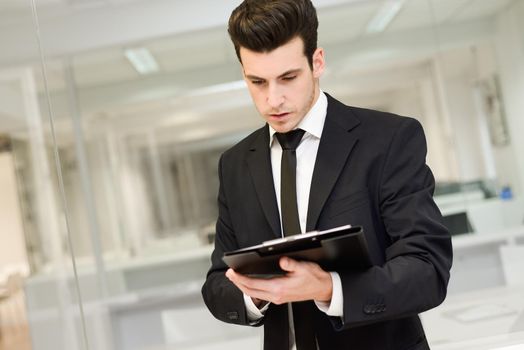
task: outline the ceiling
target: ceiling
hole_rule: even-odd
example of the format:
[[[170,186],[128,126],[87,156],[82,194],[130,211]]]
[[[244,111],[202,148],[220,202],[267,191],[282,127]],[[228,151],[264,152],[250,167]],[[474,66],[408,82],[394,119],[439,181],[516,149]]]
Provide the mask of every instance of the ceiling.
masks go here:
[[[194,0],[190,2],[174,0],[36,0],[41,28],[41,37],[46,60],[47,83],[57,117],[68,114],[66,86],[67,77],[66,73],[69,68],[82,112],[97,118],[132,114],[139,109],[143,113],[171,109],[174,103],[189,92],[241,79],[235,55],[225,29],[227,15],[239,1],[227,0]],[[459,40],[473,40],[470,32],[478,32],[481,37],[493,16],[516,0],[406,0],[396,16],[382,33],[368,34],[365,27],[387,0],[312,0],[319,10],[319,44],[326,48],[328,65],[340,75],[376,64],[382,68],[387,64],[395,64],[398,59],[405,60],[408,52],[413,59],[426,56],[441,46]],[[0,28],[3,32],[22,33],[21,27],[28,28],[27,20],[30,16],[30,0],[0,0]],[[146,47],[158,62],[160,70],[156,74],[144,76],[139,74],[124,56],[125,48]],[[35,45],[30,55],[21,48],[19,58],[13,52],[0,66],[10,70],[21,62],[34,67],[38,92],[43,100],[45,90]],[[192,6],[208,9],[195,17],[196,10]],[[9,45],[0,33],[0,45]],[[164,17],[160,14],[170,11],[171,15]],[[186,24],[176,18],[186,19]]]
[[[161,69],[159,74],[183,71],[229,62],[235,59],[225,29],[225,20],[222,25],[209,28],[206,23],[199,24],[196,30],[174,34],[166,33],[162,36],[123,43],[117,46],[96,48],[67,55],[73,66],[76,84],[80,88],[142,78],[125,58],[123,52],[126,47],[146,47],[158,61]],[[400,11],[381,35],[429,27],[434,23],[443,26],[489,17],[507,6],[512,0],[406,0]],[[339,44],[374,36],[365,32],[366,25],[387,0],[313,0],[319,10],[319,40],[321,45]],[[125,21],[126,11],[118,12],[120,8],[132,6],[146,8],[156,0],[34,0],[39,11],[39,18],[42,23],[42,39],[46,37],[45,23],[50,22],[60,23],[59,18],[66,18],[81,12],[87,13],[100,10],[105,12],[109,11],[114,14],[113,21]],[[0,0],[0,24],[5,26],[28,14],[31,0]],[[51,90],[63,88],[63,79],[58,79],[63,73],[63,64],[55,62],[64,56],[55,57],[49,54],[48,63]],[[230,8],[231,1],[207,0],[216,4],[222,2],[227,3]],[[178,8],[174,5],[172,11],[183,12],[184,8]],[[181,4],[181,1],[171,0],[172,4]],[[95,25],[91,23],[91,30],[96,31]]]
[[[170,74],[230,63],[236,59],[224,26],[216,27],[172,35],[135,42],[113,47],[106,47],[70,55],[77,86],[81,88],[139,79],[151,78],[140,76],[123,55],[123,50],[128,47],[146,47],[159,63],[160,69],[159,74]],[[427,27],[436,22],[440,27],[488,17],[506,7],[513,0],[407,0],[398,14],[381,36],[403,31],[408,33],[413,30]],[[375,37],[365,32],[366,25],[381,7],[384,1],[346,1],[335,6],[321,7],[319,11],[319,44],[330,46]],[[140,0],[47,0],[43,2],[56,11],[67,9],[71,11],[79,11],[79,6],[89,3],[93,6],[117,6],[122,3],[140,2]],[[49,82],[51,90],[63,89],[63,65],[50,58],[48,67],[51,78]]]

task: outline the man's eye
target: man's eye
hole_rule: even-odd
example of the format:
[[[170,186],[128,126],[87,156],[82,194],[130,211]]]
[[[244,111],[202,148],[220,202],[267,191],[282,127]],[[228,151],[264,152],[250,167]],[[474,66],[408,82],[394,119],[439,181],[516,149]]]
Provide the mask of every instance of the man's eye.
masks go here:
[[[255,85],[260,85],[264,83],[264,81],[260,80],[252,80],[251,83]]]
[[[296,77],[297,76],[287,76],[283,78],[283,80],[288,81],[294,80]]]

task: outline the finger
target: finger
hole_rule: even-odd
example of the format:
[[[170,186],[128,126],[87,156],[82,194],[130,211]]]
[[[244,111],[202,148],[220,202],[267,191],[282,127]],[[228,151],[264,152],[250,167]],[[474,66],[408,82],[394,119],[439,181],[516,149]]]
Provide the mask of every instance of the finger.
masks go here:
[[[263,290],[252,289],[241,283],[235,283],[236,286],[245,294],[252,298],[263,300],[271,301],[272,298],[273,300],[273,294],[267,291]]]
[[[253,290],[257,290],[261,291],[270,292],[274,289],[276,281],[267,279],[251,278],[243,276],[242,277],[240,281],[247,287]]]
[[[234,285],[242,291],[242,292],[250,297],[265,300],[277,304],[282,304],[291,300],[284,294],[278,291],[282,289],[281,286],[288,277],[283,277],[268,279],[251,278],[236,272],[230,269],[226,273],[226,275]]]
[[[263,290],[252,289],[248,288],[250,287],[242,286],[241,291],[242,289],[243,293],[253,298],[257,298],[258,299],[263,300],[276,304],[281,304],[289,301],[291,300],[288,300],[287,296],[276,294],[272,292]]]
[[[251,292],[254,290],[253,289],[246,286],[244,279],[245,279],[243,275],[236,273],[234,270],[230,269],[226,271],[226,277],[242,291],[250,296],[251,296],[251,294],[246,292]]]
[[[299,267],[300,262],[297,261],[293,259],[286,257],[282,257],[279,262],[280,267],[285,271],[290,272],[292,272],[296,271]]]
[[[227,278],[228,277],[230,279],[234,276],[235,272],[233,269],[229,268],[226,272],[225,274]]]
[[[238,273],[231,269],[226,272],[226,275],[230,280],[232,282],[240,288],[241,287],[244,289],[248,289],[252,291],[256,290],[257,291],[268,291],[271,286],[267,283],[265,283],[265,280],[261,280],[256,278],[251,278],[244,275]]]
[[[241,284],[250,286],[255,279],[249,277],[241,274],[231,269],[229,269],[226,273],[226,277],[228,277],[232,282],[237,283],[241,283]]]
[[[251,296],[251,294],[247,293],[248,289],[248,288],[243,281],[243,275],[236,273],[234,270],[230,269],[226,272],[226,277],[236,286],[243,292],[248,295]]]
[[[238,273],[231,268],[227,270],[225,276],[226,274],[226,277],[233,281],[234,280],[238,280],[238,279],[243,276],[239,273]]]
[[[277,278],[269,279],[254,278],[250,277],[237,273],[233,271],[230,275],[230,279],[237,282],[242,284],[247,287],[254,290],[260,290],[267,291],[271,290],[273,286],[277,283]]]
[[[231,268],[227,270],[225,275],[230,281],[235,282],[241,282],[244,278],[246,276],[242,276],[244,275],[238,273],[232,269]]]

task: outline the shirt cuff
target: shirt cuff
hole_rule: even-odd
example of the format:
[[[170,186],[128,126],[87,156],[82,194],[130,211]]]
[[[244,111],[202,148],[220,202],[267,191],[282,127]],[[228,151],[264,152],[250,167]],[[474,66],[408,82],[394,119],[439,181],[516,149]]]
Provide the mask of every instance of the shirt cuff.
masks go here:
[[[248,320],[251,324],[255,324],[263,318],[265,313],[269,306],[269,303],[266,303],[266,305],[260,309],[255,305],[251,297],[243,293],[244,301],[246,308]]]
[[[325,313],[330,316],[343,317],[343,300],[342,285],[340,277],[337,272],[330,272],[333,287],[331,301],[329,302],[323,302],[315,301],[316,306]]]

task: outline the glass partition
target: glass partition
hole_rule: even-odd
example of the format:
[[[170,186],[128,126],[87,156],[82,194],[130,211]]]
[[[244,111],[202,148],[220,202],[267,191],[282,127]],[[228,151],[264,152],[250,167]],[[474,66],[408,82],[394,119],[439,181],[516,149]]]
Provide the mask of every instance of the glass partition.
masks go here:
[[[0,5],[2,55],[0,59],[0,149],[12,156],[19,204],[27,280],[25,286],[32,349],[158,350],[163,349],[238,349],[260,347],[260,330],[222,324],[211,317],[201,301],[200,288],[208,268],[216,221],[217,165],[220,154],[263,124],[252,104],[225,27],[229,15],[239,1],[109,1],[91,2],[34,0]],[[327,68],[320,87],[346,104],[383,110],[417,118],[425,129],[428,146],[427,160],[437,180],[435,199],[453,236],[455,257],[448,297],[442,306],[421,315],[432,349],[477,349],[524,343],[523,302],[524,281],[520,275],[524,245],[524,142],[517,133],[524,128],[522,95],[524,91],[524,28],[519,19],[524,16],[524,3],[518,0],[318,1],[319,43],[326,50]],[[32,47],[16,44],[25,39]]]
[[[1,213],[0,220],[1,234],[0,255],[0,349],[64,348],[87,348],[87,341],[80,290],[75,274],[73,251],[70,242],[69,217],[61,179],[59,149],[54,136],[53,118],[46,94],[44,63],[42,59],[42,48],[35,20],[37,12],[32,1],[5,1],[0,4],[0,44],[2,48],[0,58],[0,173]],[[59,326],[48,327],[52,324]]]

